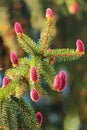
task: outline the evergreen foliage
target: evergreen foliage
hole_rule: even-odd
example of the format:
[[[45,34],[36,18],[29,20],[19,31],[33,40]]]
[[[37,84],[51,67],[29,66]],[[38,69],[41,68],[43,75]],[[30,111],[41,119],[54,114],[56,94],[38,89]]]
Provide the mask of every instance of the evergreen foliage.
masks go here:
[[[0,130],[18,130],[19,128],[23,130],[40,130],[41,128],[41,124],[39,124],[34,111],[29,104],[26,103],[22,98],[23,94],[35,88],[40,95],[46,95],[46,93],[43,87],[42,86],[43,81],[45,81],[51,89],[55,90],[54,89],[53,85],[56,74],[54,66],[54,62],[58,61],[59,62],[76,60],[83,56],[84,54],[83,49],[77,50],[77,48],[75,49],[51,49],[50,46],[52,43],[52,31],[54,24],[52,20],[53,15],[52,12],[48,12],[50,13],[46,14],[47,19],[43,26],[40,38],[37,45],[31,38],[21,32],[20,33],[21,26],[18,27],[17,21],[15,24],[15,28],[18,42],[20,45],[29,56],[31,57],[27,58],[28,57],[20,58],[19,57],[18,62],[16,65],[12,63],[13,67],[7,70],[5,74],[9,79],[10,81],[7,85],[5,89],[2,85],[2,87],[0,90]],[[65,88],[64,80],[65,82],[66,80],[63,76],[61,80],[62,84],[62,88],[58,88],[60,91],[64,90],[63,86],[63,84]],[[33,97],[36,97],[35,92],[34,95],[32,94]],[[30,71],[33,66],[34,70]],[[32,73],[33,78],[31,78],[31,74],[29,73]],[[55,82],[58,83],[57,79]],[[32,79],[37,79],[35,80],[30,80]],[[15,56],[12,58],[15,59]]]

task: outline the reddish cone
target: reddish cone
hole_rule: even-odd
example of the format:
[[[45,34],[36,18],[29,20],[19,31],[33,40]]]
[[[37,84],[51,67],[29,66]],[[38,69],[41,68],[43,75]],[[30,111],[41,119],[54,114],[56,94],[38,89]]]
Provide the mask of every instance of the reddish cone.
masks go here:
[[[76,45],[77,49],[76,50],[82,54],[86,53],[85,52],[85,47],[83,42],[79,39],[76,41]]]
[[[57,74],[54,80],[54,82],[53,86],[55,90],[57,90],[61,87],[62,83],[62,81],[59,75]]]
[[[69,11],[72,15],[73,14],[77,13],[77,12],[79,8],[79,4],[76,2],[75,2],[70,6]]]
[[[66,88],[67,82],[67,76],[65,72],[63,71],[60,72],[60,77],[62,82],[61,86],[58,90],[59,92],[64,90]]]
[[[42,113],[38,112],[36,113],[36,117],[37,119],[39,124],[41,125],[43,121],[43,118]]]
[[[46,17],[48,18],[52,18],[53,17],[53,13],[52,9],[48,8],[46,10]]]
[[[19,22],[15,22],[14,27],[15,33],[18,35],[23,33],[23,31],[20,23]]]
[[[32,88],[30,92],[30,96],[32,100],[32,101],[37,102],[38,102],[40,98],[39,94],[35,88],[33,88],[33,90]]]
[[[9,77],[4,77],[2,83],[2,87],[5,88],[6,88],[8,84],[10,81],[8,78]]]
[[[10,59],[12,64],[13,64],[14,67],[18,65],[18,58],[16,53],[14,52],[13,51],[10,55]]]
[[[38,76],[36,68],[33,66],[30,70],[30,80],[34,82],[36,82],[38,80]]]

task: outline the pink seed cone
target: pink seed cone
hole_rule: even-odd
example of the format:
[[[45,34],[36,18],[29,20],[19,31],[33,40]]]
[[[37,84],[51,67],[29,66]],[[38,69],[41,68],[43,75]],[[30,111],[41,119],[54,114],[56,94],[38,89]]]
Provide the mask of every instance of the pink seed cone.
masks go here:
[[[55,90],[59,89],[61,87],[62,83],[62,81],[59,75],[57,74],[54,80],[54,82],[53,86]]]
[[[38,76],[37,72],[36,67],[33,66],[30,70],[30,77],[31,81],[36,82],[38,80]]]
[[[53,13],[52,9],[48,8],[46,10],[46,15],[47,19],[48,17],[52,18],[53,17]]]
[[[9,77],[4,77],[2,83],[2,87],[5,88],[6,88],[9,82],[10,82],[8,78]]]
[[[30,96],[32,100],[32,101],[37,102],[38,102],[40,98],[39,94],[35,88],[33,88],[33,90],[32,88],[30,92]]]
[[[14,52],[13,51],[10,55],[10,59],[12,64],[14,65],[18,65],[18,58],[16,53]]]
[[[69,12],[72,14],[78,13],[77,12],[79,8],[79,4],[76,2],[74,2],[70,7]]]
[[[79,39],[76,41],[76,45],[77,49],[75,49],[79,52],[83,54],[85,53],[85,47],[83,42]]]
[[[14,27],[15,32],[18,36],[19,33],[23,33],[23,31],[20,23],[19,22],[15,22]]]
[[[62,91],[66,88],[67,82],[67,75],[65,71],[61,71],[60,74],[61,82],[62,80],[61,86],[58,90],[58,91]]]
[[[58,90],[59,92],[63,92],[61,91],[65,90],[67,83],[68,82],[64,79],[62,79],[62,84],[60,88]]]
[[[37,119],[39,124],[41,125],[43,121],[43,118],[42,113],[38,112],[36,113],[36,117]]]

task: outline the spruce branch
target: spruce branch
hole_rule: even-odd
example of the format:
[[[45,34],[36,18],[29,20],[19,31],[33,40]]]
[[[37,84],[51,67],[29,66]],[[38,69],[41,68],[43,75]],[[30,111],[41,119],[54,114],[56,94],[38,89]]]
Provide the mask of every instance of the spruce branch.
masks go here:
[[[28,104],[22,99],[21,98],[19,99],[15,97],[11,96],[11,97],[3,101],[1,105],[2,109],[1,112],[2,110],[2,120],[3,118],[2,122],[2,126],[3,126],[5,130],[9,130],[13,129],[14,130],[18,130],[19,127],[24,129],[26,130],[30,129],[28,130],[35,130],[33,129],[38,130],[40,130],[40,125],[38,123],[36,117],[35,119],[35,114],[33,110],[29,104]]]
[[[21,38],[18,34],[17,39],[20,45],[24,50],[24,51],[28,53],[28,54],[35,55],[35,53],[36,53],[40,50],[37,49],[37,45],[36,44],[31,38],[24,34],[22,34]]]
[[[15,80],[10,81],[10,82],[5,89],[3,88],[0,89],[0,102],[4,101],[3,100],[8,98],[9,96],[14,95],[16,87],[19,86],[19,81],[17,79]]]
[[[25,124],[25,129],[28,130],[26,129],[35,130],[33,129],[37,130],[40,130],[40,126],[37,122],[37,119],[35,118],[35,114],[33,110],[30,105],[26,103],[23,99],[19,98],[21,99],[16,99],[18,100],[17,103],[19,107],[22,114],[22,116],[25,116],[22,118],[24,122],[23,124]],[[15,98],[12,99],[15,100]],[[25,121],[25,119],[26,119],[26,120]]]
[[[19,79],[27,75],[28,75],[29,68],[25,65],[21,65],[23,66],[19,66],[16,68],[8,69],[6,72],[6,77],[7,75],[10,79],[14,79],[18,78]],[[21,75],[20,73],[21,71]]]
[[[30,97],[34,102],[38,102],[41,96],[46,96],[47,92],[45,91],[45,87],[43,87],[43,82],[47,83],[49,87],[53,90],[60,92],[61,92],[66,88],[67,84],[67,76],[66,72],[62,70],[60,73],[56,74],[54,66],[54,62],[58,62],[69,61],[77,60],[85,54],[85,47],[82,41],[79,38],[76,42],[76,49],[70,49],[66,48],[62,49],[52,49],[50,48],[52,36],[54,36],[52,34],[53,24],[52,26],[53,13],[52,11],[49,7],[46,11],[46,21],[41,33],[41,36],[39,40],[39,43],[37,44],[28,36],[24,34],[21,26],[20,23],[16,22],[14,26],[15,32],[17,34],[17,38],[18,42],[20,45],[24,50],[26,52],[30,55],[31,58],[23,57],[25,58],[18,58],[17,54],[13,51],[10,55],[10,59],[12,64],[12,68],[8,69],[5,73],[5,77],[3,79],[3,84],[1,89],[0,87],[0,129],[7,130],[19,130],[17,129],[22,128],[25,130],[39,130],[41,129],[42,119],[42,114],[39,112],[35,113],[37,114],[35,115],[34,111],[29,104],[26,103],[22,98],[23,94],[30,91]]]
[[[48,37],[50,29],[51,24],[49,23],[47,23],[47,31],[45,35],[44,33],[45,36],[43,40],[42,48],[41,49],[41,53],[44,53],[44,49],[45,49],[48,42]]]
[[[49,24],[48,21],[45,21],[43,27],[42,25],[42,29],[39,41],[38,47],[40,51],[39,53],[44,54],[47,49],[49,48],[52,43],[51,41],[53,40],[53,33],[54,25],[53,21],[49,21]]]
[[[52,58],[56,60],[57,58],[58,62],[69,61],[76,60],[83,56],[83,54],[78,51],[74,49],[67,49],[63,48],[65,49],[53,49],[49,52],[50,51],[46,51],[45,56],[49,58]]]
[[[24,50],[26,52],[29,54],[32,53],[30,54],[34,54],[34,52],[31,46],[29,46],[27,41],[25,41],[25,39],[19,37],[17,38],[19,45],[20,43],[20,45]]]
[[[15,103],[16,102],[12,103],[10,100],[10,99],[7,100],[3,102],[5,103],[2,103],[2,111],[3,125],[5,130],[11,130],[12,129],[17,130],[18,129],[18,125],[17,112],[17,107]]]
[[[51,30],[50,32],[52,26],[50,25],[52,25],[52,21],[53,13],[51,9],[49,8],[47,8],[46,13],[46,19],[47,17],[46,26],[46,30],[44,30],[46,31],[42,30],[42,36],[43,34],[42,38],[42,42],[41,53],[43,54],[45,50],[49,45],[50,39],[51,38],[50,34]]]
[[[50,86],[52,90],[53,89],[52,86],[53,88],[52,84],[53,86],[53,81],[56,73],[54,67],[53,69],[53,65],[49,64],[49,61],[48,60],[44,60],[43,64],[43,68],[44,72],[43,70],[42,74],[45,80],[49,86],[49,88]]]

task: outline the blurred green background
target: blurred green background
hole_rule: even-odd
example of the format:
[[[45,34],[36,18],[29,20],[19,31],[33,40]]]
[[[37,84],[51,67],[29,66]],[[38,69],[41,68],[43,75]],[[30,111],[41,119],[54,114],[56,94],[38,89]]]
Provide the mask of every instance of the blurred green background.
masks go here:
[[[54,38],[52,46],[52,48],[76,48],[76,43],[75,43],[77,39],[81,39],[84,42],[85,46],[85,56],[79,60],[65,63],[55,63],[56,70],[57,72],[61,70],[61,69],[65,69],[67,73],[68,77],[68,83],[67,87],[65,91],[61,93],[54,92],[50,92],[47,99],[45,99],[42,97],[40,102],[36,104],[31,103],[31,104],[35,110],[36,111],[41,111],[43,114],[43,118],[44,120],[42,125],[42,129],[45,130],[87,130],[87,58],[86,54],[87,42],[87,0],[0,0],[0,83],[5,72],[10,66],[9,53],[13,51],[16,51],[19,57],[25,56],[26,54],[18,44],[15,35],[13,26],[16,21],[20,22],[23,28],[24,33],[28,35],[36,41],[38,40],[45,15],[45,11],[48,7],[52,9],[54,13],[54,17],[53,18],[55,23],[55,27],[53,32]],[[76,6],[73,7],[74,3]]]

